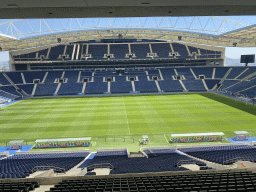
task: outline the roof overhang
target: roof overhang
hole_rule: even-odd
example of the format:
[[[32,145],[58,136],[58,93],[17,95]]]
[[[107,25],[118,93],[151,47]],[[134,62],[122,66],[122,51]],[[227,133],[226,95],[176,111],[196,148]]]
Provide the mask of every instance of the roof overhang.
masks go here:
[[[120,34],[122,34],[122,38],[127,39],[148,39],[170,41],[178,41],[178,37],[181,36],[181,41],[179,42],[185,43],[198,44],[215,46],[226,47],[233,47],[235,42],[237,47],[256,47],[256,26],[252,26],[252,27],[235,31],[230,33],[226,33],[222,35],[211,35],[200,33],[196,33],[173,30],[149,29],[141,28],[132,29],[134,28],[126,29],[94,29],[78,31],[66,32],[33,37],[32,38],[18,39],[12,38],[10,37],[0,36],[0,46],[3,52],[4,51],[21,50],[38,47],[41,47],[58,44],[58,38],[61,38],[61,44],[66,44],[72,42],[86,41],[90,40],[113,39],[118,39]]]
[[[160,16],[213,16],[220,15],[218,16],[229,15],[256,15],[256,2],[253,0],[217,0],[211,1],[193,0],[162,0],[155,1],[157,0],[106,0],[66,0],[56,1],[46,0],[42,1],[36,0],[21,0],[17,1],[1,0],[0,9],[0,19],[23,18],[67,18],[106,17],[137,17]]]

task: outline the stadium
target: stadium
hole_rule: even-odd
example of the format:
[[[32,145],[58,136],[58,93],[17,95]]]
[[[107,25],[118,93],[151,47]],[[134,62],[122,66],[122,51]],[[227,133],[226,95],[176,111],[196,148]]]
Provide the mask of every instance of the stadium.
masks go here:
[[[133,192],[182,191],[186,192],[249,191],[256,191],[256,117],[255,101],[256,97],[256,70],[254,54],[241,55],[242,66],[226,66],[225,61],[226,47],[255,47],[255,25],[223,17],[235,15],[255,15],[255,3],[238,1],[232,4],[224,1],[194,2],[183,0],[179,2],[156,1],[120,2],[110,1],[108,5],[103,1],[98,2],[74,0],[65,0],[62,4],[53,2],[50,6],[36,1],[6,2],[0,6],[1,18],[5,21],[0,24],[0,51],[9,53],[9,70],[1,70],[0,76],[0,192],[119,192]]]

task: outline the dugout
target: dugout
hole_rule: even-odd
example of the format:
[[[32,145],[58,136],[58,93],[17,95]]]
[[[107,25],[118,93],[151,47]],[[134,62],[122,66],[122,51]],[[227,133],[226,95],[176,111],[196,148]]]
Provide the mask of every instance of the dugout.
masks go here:
[[[87,137],[85,138],[72,138],[54,139],[40,139],[35,141],[35,147],[38,148],[49,148],[66,147],[81,147],[90,146],[91,144],[91,137]]]
[[[196,133],[178,134],[171,134],[170,142],[177,143],[182,142],[200,142],[217,141],[222,141],[224,138],[225,134],[222,132],[211,132],[209,133]]]
[[[234,131],[235,135],[235,137],[233,139],[237,141],[239,141],[248,140],[249,136],[249,133],[246,131]]]
[[[24,140],[13,140],[15,141],[10,141],[8,144],[9,150],[18,150],[23,148],[23,144]]]

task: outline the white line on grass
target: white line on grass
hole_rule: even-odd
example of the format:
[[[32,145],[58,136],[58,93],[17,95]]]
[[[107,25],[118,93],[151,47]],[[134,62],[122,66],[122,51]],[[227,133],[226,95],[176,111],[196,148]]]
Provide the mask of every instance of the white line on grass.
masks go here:
[[[167,143],[169,143],[167,138],[166,137],[164,133],[165,140],[166,138]]]
[[[98,137],[96,137],[95,145],[96,147],[96,144]]]
[[[129,134],[130,136],[130,132],[128,120],[126,109],[124,101],[124,98],[122,98],[123,100],[125,111],[127,123]]]

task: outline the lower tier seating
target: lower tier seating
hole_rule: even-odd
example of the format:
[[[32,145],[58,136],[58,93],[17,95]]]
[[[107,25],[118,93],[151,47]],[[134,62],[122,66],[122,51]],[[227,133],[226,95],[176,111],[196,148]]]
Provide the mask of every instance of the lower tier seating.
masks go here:
[[[256,147],[251,146],[247,145],[243,145],[239,146],[228,146],[210,147],[206,147],[188,148],[178,149],[181,151],[194,157],[217,163],[226,165],[234,163],[239,159],[244,160],[255,162],[256,162]]]
[[[106,82],[88,82],[90,83],[86,83],[85,94],[102,94],[108,91],[108,83]]]
[[[209,90],[212,90],[210,89],[215,88],[213,87],[221,81],[219,80],[210,80],[206,79],[205,82]]]
[[[17,87],[21,89],[27,93],[29,95],[31,95],[34,87],[34,84],[27,84],[25,85],[17,85]]]
[[[47,95],[53,95],[55,92],[58,85],[58,83],[53,83],[51,84],[38,84],[34,95],[36,96]]]
[[[87,152],[79,152],[75,153],[62,153],[28,154],[22,154],[14,155],[4,159],[0,160],[0,179],[13,178],[24,178],[28,176],[32,173],[34,168],[37,167],[37,171],[38,169],[39,171],[41,166],[48,166],[52,168],[57,172],[63,172],[67,171],[72,168],[83,160],[89,153]],[[47,167],[44,167],[44,170],[47,170]]]
[[[5,192],[27,192],[35,190],[35,188],[39,188],[41,186],[37,183],[39,182],[15,182],[11,183],[7,182],[9,183],[0,183],[0,191]]]
[[[140,192],[174,192],[178,191],[187,192],[206,192],[229,191],[236,191],[245,192],[256,191],[256,173],[252,173],[251,171],[247,171],[241,172],[237,171],[237,172],[209,173],[183,174],[179,175],[149,176],[123,177],[108,178],[76,179],[78,180],[63,180],[52,188],[49,190],[52,192],[58,192],[62,191],[69,192],[94,192],[98,191],[111,192],[121,191]]]
[[[179,154],[172,150],[168,152],[159,152],[155,151],[152,156],[148,152],[148,158],[144,157],[128,158],[128,156],[126,155],[107,155],[103,156],[98,154],[93,158],[89,165],[90,166],[101,164],[110,164],[114,167],[113,168],[110,172],[110,174],[115,174],[138,173],[151,172],[174,171],[188,171],[188,169],[178,166],[182,164],[182,161],[186,161],[186,164],[196,164],[200,166],[205,166],[205,164],[204,163],[188,157],[184,155]]]
[[[203,80],[184,80],[182,81],[187,90],[192,91],[205,91],[206,89],[204,86],[203,82],[201,81]]]
[[[62,83],[58,92],[58,95],[65,95],[78,94],[82,92],[83,84],[84,83]]]
[[[175,80],[166,80],[162,81],[158,81],[158,83],[160,87],[161,90],[167,92],[178,91],[176,92],[182,91],[184,90],[179,81]]]

